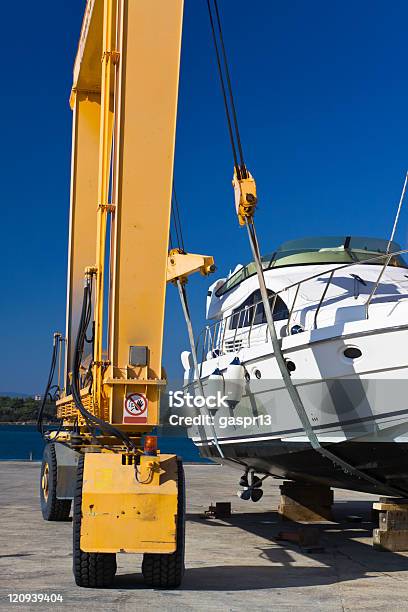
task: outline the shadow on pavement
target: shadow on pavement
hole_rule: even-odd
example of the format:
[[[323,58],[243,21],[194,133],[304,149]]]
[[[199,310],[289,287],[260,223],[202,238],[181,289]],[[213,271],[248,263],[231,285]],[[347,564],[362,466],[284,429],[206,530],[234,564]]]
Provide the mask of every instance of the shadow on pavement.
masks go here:
[[[371,521],[372,501],[357,501],[343,502],[334,503],[334,512],[336,521],[312,525],[321,532],[320,542],[323,548],[323,552],[315,552],[301,549],[299,545],[276,540],[279,531],[295,531],[301,528],[308,528],[305,524],[283,521],[276,512],[253,512],[232,514],[229,518],[221,520],[203,518],[201,514],[187,514],[187,521],[225,530],[225,538],[219,535],[220,551],[225,552],[230,536],[229,531],[232,527],[251,533],[265,541],[261,546],[253,548],[258,552],[259,566],[253,558],[246,564],[244,556],[241,563],[227,564],[220,564],[215,553],[213,566],[210,558],[203,559],[203,567],[187,569],[180,590],[195,591],[233,591],[326,585],[363,578],[376,579],[369,574],[408,571],[408,558],[398,553],[384,552],[374,549],[371,544],[372,530],[375,526]],[[146,588],[140,573],[118,575],[113,588],[128,589]],[[346,518],[351,515],[362,517],[360,523],[352,522]],[[302,558],[310,559],[302,565]],[[310,560],[314,560],[317,565],[311,565]],[[360,541],[368,538],[369,542]]]

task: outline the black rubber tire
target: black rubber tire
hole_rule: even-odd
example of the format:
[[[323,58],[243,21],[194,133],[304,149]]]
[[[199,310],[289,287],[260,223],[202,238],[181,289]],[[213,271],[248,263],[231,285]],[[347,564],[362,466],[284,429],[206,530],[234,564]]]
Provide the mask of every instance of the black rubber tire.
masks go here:
[[[41,510],[44,520],[51,521],[68,521],[71,508],[71,500],[58,500],[56,495],[57,489],[57,463],[55,445],[54,443],[48,443],[44,449],[41,469],[40,490],[40,498]],[[44,486],[44,478],[46,478],[47,487]]]
[[[80,545],[82,510],[82,493],[84,466],[85,457],[82,454],[79,459],[77,471],[77,477],[74,501],[73,518],[73,570],[75,581],[78,586],[92,588],[104,588],[109,587],[113,584],[117,567],[115,553],[88,553],[81,550]]]
[[[176,588],[181,585],[185,569],[184,559],[185,555],[185,482],[183,465],[181,460],[177,460],[178,472],[178,496],[177,533],[176,552],[169,554],[163,554],[145,553],[143,557],[142,572],[145,582],[149,586],[156,588]]]

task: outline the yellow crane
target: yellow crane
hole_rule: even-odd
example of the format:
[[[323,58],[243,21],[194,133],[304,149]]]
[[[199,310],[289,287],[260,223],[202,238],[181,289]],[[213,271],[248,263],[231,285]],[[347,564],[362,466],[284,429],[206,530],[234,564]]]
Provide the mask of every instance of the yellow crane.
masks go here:
[[[197,271],[206,276],[215,269],[212,257],[186,253],[180,248],[168,251],[183,4],[181,0],[87,0],[76,60],[70,101],[73,113],[70,216],[66,336],[54,333],[54,347],[49,380],[37,423],[47,442],[42,463],[40,492],[42,513],[46,520],[68,520],[73,498],[73,567],[76,584],[87,587],[107,587],[114,581],[117,552],[143,553],[142,573],[149,586],[170,588],[180,585],[184,570],[184,529],[185,499],[183,465],[175,454],[161,454],[151,431],[160,421],[160,393],[167,381],[162,365],[162,348],[166,283],[177,284],[188,328],[198,391],[203,394],[184,289],[188,276]],[[312,448],[346,472],[377,485],[382,484],[320,445],[298,392],[291,379],[274,324],[253,217],[257,206],[256,183],[245,165],[223,39],[217,0],[207,2],[234,161],[233,185],[238,223],[247,229],[273,350],[283,381]],[[42,414],[57,365],[60,373],[63,349],[65,353],[64,383],[56,409],[62,425],[58,431],[44,433]],[[223,454],[214,429],[212,438],[221,458]],[[388,487],[391,494],[402,494],[398,489]]]
[[[167,382],[162,366],[162,346],[166,282],[171,281],[182,287],[190,273],[198,271],[206,275],[215,269],[212,257],[184,253],[179,249],[168,251],[183,4],[183,0],[87,0],[74,71],[70,102],[73,113],[71,189],[66,336],[54,335],[53,368],[65,346],[65,373],[63,390],[57,404],[57,415],[62,421],[61,431],[48,433],[41,474],[41,506],[45,520],[67,520],[73,497],[73,567],[76,584],[86,587],[107,587],[114,581],[117,552],[144,553],[142,571],[147,584],[158,587],[178,587],[184,571],[184,482],[182,462],[174,455],[160,453],[150,432],[159,424],[160,391]]]

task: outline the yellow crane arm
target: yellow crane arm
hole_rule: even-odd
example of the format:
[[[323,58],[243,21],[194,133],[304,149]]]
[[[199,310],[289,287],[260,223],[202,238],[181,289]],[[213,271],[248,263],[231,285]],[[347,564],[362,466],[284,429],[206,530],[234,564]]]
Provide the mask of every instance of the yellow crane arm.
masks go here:
[[[70,370],[79,318],[85,267],[94,277],[94,311],[95,325],[92,364],[92,397],[84,390],[84,403],[90,412],[120,428],[135,431],[146,430],[159,422],[158,404],[162,377],[162,347],[166,282],[179,278],[184,282],[189,274],[198,270],[205,274],[213,270],[213,258],[168,250],[182,24],[183,0],[88,0],[86,7],[76,60],[70,101],[73,112],[73,138],[67,320],[66,397],[59,402],[61,416],[72,417],[77,414],[69,392]],[[147,408],[140,419],[125,419],[125,405],[132,396],[145,398]]]

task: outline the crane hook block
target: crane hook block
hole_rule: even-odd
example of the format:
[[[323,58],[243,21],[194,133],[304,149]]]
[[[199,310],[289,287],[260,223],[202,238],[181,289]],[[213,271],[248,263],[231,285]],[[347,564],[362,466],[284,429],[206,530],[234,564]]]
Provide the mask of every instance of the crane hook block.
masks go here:
[[[249,171],[246,178],[238,178],[237,175],[236,170],[234,170],[234,176],[232,182],[234,190],[236,211],[238,216],[239,223],[241,226],[245,225],[248,220],[251,224],[254,215],[257,203],[256,183]]]

